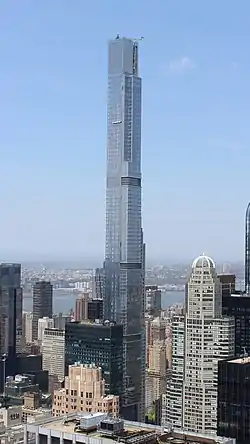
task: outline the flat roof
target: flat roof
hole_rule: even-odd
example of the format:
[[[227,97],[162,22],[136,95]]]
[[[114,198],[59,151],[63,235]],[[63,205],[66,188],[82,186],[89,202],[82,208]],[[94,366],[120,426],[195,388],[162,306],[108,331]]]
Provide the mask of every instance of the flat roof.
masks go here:
[[[188,444],[235,444],[235,440],[231,438],[226,438],[222,437],[202,435],[183,431],[171,431],[163,427],[147,424],[128,421],[124,421],[124,433],[120,437],[120,442],[127,444],[145,444],[184,444],[188,442]],[[83,431],[76,431],[76,425],[82,417],[88,418],[89,415],[83,414],[72,413],[67,415],[59,417],[53,417],[37,420],[33,423],[24,425],[26,431],[33,433],[40,432],[40,427],[42,435],[47,432],[53,436],[58,436],[59,433],[66,434],[68,440],[72,438],[71,437],[82,443],[85,443],[87,438],[89,444],[96,444],[96,439],[98,439],[99,444],[114,444],[117,440],[109,436],[104,436],[101,432],[97,430],[87,433]]]
[[[70,435],[78,437],[75,439],[80,442],[86,442],[86,438],[88,438],[88,444],[95,444],[97,439],[106,444],[113,444],[114,440],[111,436],[106,436],[97,429],[88,432],[75,429],[81,418],[89,418],[90,415],[73,413],[65,416],[57,417],[44,418],[40,420],[37,420],[33,423],[25,425],[25,429],[29,432],[34,433],[41,428],[44,434],[46,429],[51,436],[58,436],[58,433],[67,434],[67,439],[71,439]],[[124,421],[124,430],[123,434],[120,438],[121,441],[128,444],[132,444],[136,441],[139,443],[149,442],[149,444],[157,444],[157,437],[163,433],[163,429],[158,426],[153,426],[132,422]],[[100,416],[100,413],[95,415],[96,416]],[[90,428],[92,425],[90,421]]]
[[[233,359],[228,361],[229,363],[244,364],[249,364],[250,362],[250,356],[246,356],[248,357],[244,357]]]

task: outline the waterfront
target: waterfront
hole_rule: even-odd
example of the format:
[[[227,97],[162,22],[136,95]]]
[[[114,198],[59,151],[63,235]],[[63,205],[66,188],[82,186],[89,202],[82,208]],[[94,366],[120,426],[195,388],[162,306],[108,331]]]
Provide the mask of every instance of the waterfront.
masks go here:
[[[60,313],[58,312],[67,313],[72,309],[74,309],[75,305],[75,300],[78,294],[73,292],[63,291],[59,290],[55,290],[53,300],[53,309],[54,313]],[[167,291],[162,294],[162,308],[164,309],[176,303],[184,302],[184,291]],[[32,297],[30,296],[24,295],[23,302],[23,310],[31,312],[32,310]]]

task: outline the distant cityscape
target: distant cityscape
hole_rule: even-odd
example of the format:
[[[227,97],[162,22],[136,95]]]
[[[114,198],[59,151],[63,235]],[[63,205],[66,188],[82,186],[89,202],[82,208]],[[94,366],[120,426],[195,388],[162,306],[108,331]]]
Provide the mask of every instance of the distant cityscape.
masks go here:
[[[139,43],[143,38],[125,38],[118,35],[108,43],[107,160],[106,189],[106,232],[104,261],[95,269],[54,264],[28,265],[0,263],[0,444],[111,444],[115,442],[126,444],[250,444],[250,203],[247,209],[245,219],[245,264],[216,264],[212,258],[204,254],[197,256],[190,264],[158,265],[147,267],[145,240],[142,225],[141,119],[142,109],[142,80],[139,74]]]

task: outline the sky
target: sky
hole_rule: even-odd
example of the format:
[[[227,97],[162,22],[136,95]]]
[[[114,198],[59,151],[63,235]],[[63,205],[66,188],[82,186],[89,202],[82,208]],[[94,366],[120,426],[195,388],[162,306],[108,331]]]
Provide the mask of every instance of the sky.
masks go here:
[[[143,223],[148,259],[156,261],[190,259],[204,252],[217,260],[241,260],[244,256],[244,226],[245,210],[250,198],[250,86],[250,29],[249,24],[250,0],[235,1],[231,0],[153,0],[129,0],[123,1],[105,0],[0,0],[0,164],[1,176],[0,259],[96,259],[101,262],[104,255],[107,68],[107,41],[118,34],[128,37],[145,37],[140,44],[140,73],[143,83],[142,161],[143,175]]]

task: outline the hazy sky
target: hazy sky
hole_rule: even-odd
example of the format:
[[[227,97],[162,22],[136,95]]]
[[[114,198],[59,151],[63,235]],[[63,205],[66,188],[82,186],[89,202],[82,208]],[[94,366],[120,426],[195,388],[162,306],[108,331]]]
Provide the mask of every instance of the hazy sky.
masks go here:
[[[107,83],[107,39],[116,37],[116,33],[129,37],[145,36],[140,46],[140,72],[143,79],[143,224],[149,258],[190,258],[204,252],[217,259],[239,259],[243,258],[245,209],[250,198],[250,51],[250,0],[202,0],[125,0],[0,0],[0,158],[1,178],[0,259],[16,257],[77,258],[96,257],[102,259],[104,248],[105,212],[106,101]]]

